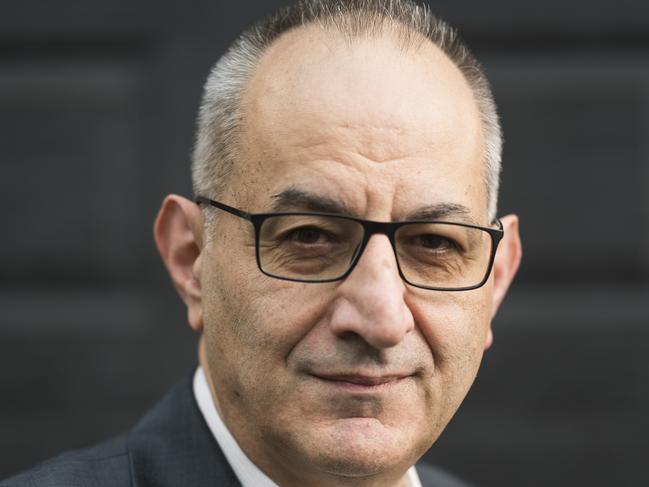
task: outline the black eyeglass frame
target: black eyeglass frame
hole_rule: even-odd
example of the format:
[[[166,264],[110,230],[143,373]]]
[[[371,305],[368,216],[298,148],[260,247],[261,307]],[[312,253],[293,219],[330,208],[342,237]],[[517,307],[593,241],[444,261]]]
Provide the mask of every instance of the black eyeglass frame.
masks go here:
[[[476,289],[482,287],[488,279],[492,270],[498,245],[504,236],[502,222],[496,218],[494,222],[499,228],[486,227],[472,224],[457,222],[422,220],[413,220],[394,222],[380,222],[360,219],[352,216],[329,213],[309,212],[281,212],[249,213],[217,201],[198,195],[195,199],[197,205],[206,204],[251,222],[255,231],[255,247],[256,259],[259,270],[267,276],[288,281],[310,283],[324,283],[342,280],[349,276],[360,259],[371,237],[375,234],[383,234],[387,236],[392,246],[400,277],[409,285],[419,288],[437,291],[463,291]],[[363,238],[347,271],[338,277],[326,279],[299,279],[281,276],[268,272],[262,267],[259,248],[261,229],[264,221],[269,218],[280,216],[318,216],[349,220],[361,224],[363,228]],[[402,271],[396,248],[395,235],[397,230],[402,226],[414,223],[443,224],[478,229],[486,232],[490,235],[492,246],[488,265],[483,279],[476,285],[457,288],[449,288],[426,286],[410,282]]]

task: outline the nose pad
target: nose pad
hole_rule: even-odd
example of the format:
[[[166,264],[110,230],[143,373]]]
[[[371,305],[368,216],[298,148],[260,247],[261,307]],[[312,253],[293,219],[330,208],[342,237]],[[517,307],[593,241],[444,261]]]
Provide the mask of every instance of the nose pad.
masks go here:
[[[355,267],[338,288],[330,323],[332,332],[341,337],[352,333],[359,336],[372,346],[378,349],[391,347],[400,343],[407,334],[414,329],[414,318],[405,300],[406,286],[400,276],[392,245],[385,235],[374,235],[369,240]],[[355,258],[363,245],[359,245],[354,253]]]

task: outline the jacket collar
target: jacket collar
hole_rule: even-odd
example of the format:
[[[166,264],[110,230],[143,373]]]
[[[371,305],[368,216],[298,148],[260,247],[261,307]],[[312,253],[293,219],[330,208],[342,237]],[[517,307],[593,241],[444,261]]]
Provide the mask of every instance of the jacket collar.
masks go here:
[[[241,487],[239,482],[211,433],[195,401],[192,387],[193,369],[155,406],[146,414],[127,436],[133,487],[173,487],[181,485],[196,487],[208,486]]]

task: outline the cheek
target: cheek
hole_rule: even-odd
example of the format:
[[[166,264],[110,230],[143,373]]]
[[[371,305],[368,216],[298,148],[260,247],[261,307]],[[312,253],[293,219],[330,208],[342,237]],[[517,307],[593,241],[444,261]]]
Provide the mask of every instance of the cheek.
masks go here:
[[[246,317],[246,322],[240,325],[240,341],[247,346],[258,348],[261,353],[272,353],[284,359],[290,351],[317,323],[326,309],[327,298],[322,285],[305,284],[275,279],[260,274],[239,287],[242,292],[235,312]]]
[[[476,376],[483,352],[485,339],[489,328],[489,302],[484,291],[477,290],[457,293],[441,293],[426,297],[419,302],[411,305],[416,322],[433,355],[434,365],[432,381],[434,392],[434,401],[438,419],[437,426],[444,427],[455,413],[471,386]]]
[[[477,290],[452,293],[441,293],[430,296],[422,296],[420,301],[413,301],[411,308],[416,321],[433,354],[436,373],[442,376],[442,380],[450,382],[458,381],[465,385],[470,385],[481,359],[490,323],[491,302],[489,298],[489,289],[485,287]]]
[[[237,268],[225,267],[228,263],[216,262],[212,269],[204,274],[203,306],[205,317],[205,333],[214,357],[215,366],[222,370],[226,364],[229,371],[237,371],[240,381],[252,386],[260,376],[266,377],[271,370],[284,367],[291,351],[316,323],[325,307],[322,286],[297,283],[270,278],[260,273],[255,262],[251,270],[248,266]],[[217,271],[224,268],[228,271]]]
[[[317,290],[318,286],[286,282],[259,275],[251,279],[250,276],[226,277],[222,276],[214,280],[214,294],[210,299],[209,312],[205,320],[205,334],[208,359],[224,412],[229,418],[237,418],[246,423],[245,418],[254,417],[260,431],[283,413],[289,412],[290,418],[299,413],[300,402],[293,401],[298,384],[297,379],[288,366],[290,355],[321,315]],[[238,279],[238,287],[232,287],[229,279]]]
[[[238,376],[242,370],[241,365],[249,364],[250,344],[260,340],[254,327],[249,326],[256,321],[253,303],[247,296],[251,293],[247,288],[246,281],[250,271],[245,265],[235,265],[247,261],[241,251],[224,253],[221,249],[233,247],[228,243],[216,239],[205,248],[204,266],[201,273],[202,307],[204,322],[204,331],[203,335],[207,349],[207,357],[212,373],[221,385],[227,384],[228,389],[236,389],[240,380]]]

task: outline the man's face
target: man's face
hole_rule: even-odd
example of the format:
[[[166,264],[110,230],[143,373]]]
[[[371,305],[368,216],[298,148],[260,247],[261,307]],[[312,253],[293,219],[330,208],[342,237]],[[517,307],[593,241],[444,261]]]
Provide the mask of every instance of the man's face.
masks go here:
[[[489,331],[492,312],[492,280],[480,289],[458,292],[429,291],[408,286],[400,279],[392,247],[386,235],[373,235],[354,271],[344,281],[310,284],[278,280],[262,275],[256,264],[253,227],[248,222],[220,212],[199,260],[204,326],[204,353],[218,408],[244,450],[265,471],[302,472],[306,475],[361,476],[402,472],[430,447],[457,409],[475,377]],[[451,204],[468,208],[469,214],[447,219],[488,225],[483,170],[483,140],[479,117],[472,93],[457,68],[429,43],[404,53],[390,37],[358,40],[351,45],[330,32],[310,26],[284,34],[264,57],[245,95],[245,121],[240,158],[221,201],[253,213],[268,211],[281,200],[283,210],[310,211],[314,199],[334,201],[354,216],[377,221],[401,221],[432,205]]]

